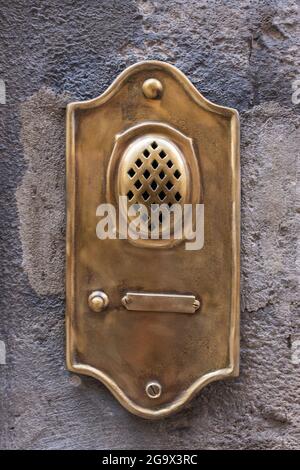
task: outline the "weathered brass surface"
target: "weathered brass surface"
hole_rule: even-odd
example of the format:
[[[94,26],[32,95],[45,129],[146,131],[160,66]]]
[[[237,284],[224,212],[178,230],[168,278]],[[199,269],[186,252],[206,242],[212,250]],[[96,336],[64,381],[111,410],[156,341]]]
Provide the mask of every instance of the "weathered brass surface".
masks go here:
[[[100,291],[94,291],[89,295],[88,300],[88,304],[91,310],[95,312],[99,312],[105,309],[109,303],[109,300],[107,296],[104,292]]]
[[[161,97],[163,91],[163,87],[160,81],[156,79],[152,78],[145,80],[142,87],[143,92],[145,96],[146,97],[150,99],[156,99]]]
[[[154,399],[158,398],[161,395],[162,389],[161,385],[158,382],[154,381],[156,382],[151,382],[146,385],[146,392],[149,398]]]
[[[182,133],[167,124],[147,121],[131,127],[124,132],[116,135],[115,142],[107,172],[107,201],[112,203],[122,214],[122,209],[119,205],[119,196],[127,196],[128,207],[138,204],[143,204],[148,210],[152,204],[165,204],[169,206],[173,204],[195,204],[201,202],[200,170],[191,140]],[[179,228],[173,225],[170,239],[149,240],[139,239],[131,242],[137,245],[147,247],[155,246],[160,247],[172,246],[178,243],[176,236]],[[160,223],[159,229],[160,235],[164,233],[163,224]],[[147,232],[151,229],[150,223]]]
[[[174,143],[167,138],[152,132],[134,140],[125,151],[120,166],[118,173],[120,195],[128,196],[129,204],[141,203],[149,207],[152,204],[171,204],[178,203],[183,204],[186,200],[187,191],[190,185],[189,177],[186,170],[184,157]]]
[[[145,293],[137,293],[129,292],[122,298],[122,304],[129,310],[136,311],[163,312],[194,313],[200,306],[200,302],[192,295],[161,294]]]
[[[139,63],[125,70],[101,96],[93,100],[68,104],[67,119],[67,311],[66,319],[67,341],[67,366],[72,371],[89,375],[101,380],[125,407],[135,414],[148,418],[164,417],[181,408],[193,395],[210,382],[239,374],[239,226],[240,222],[239,153],[239,127],[237,111],[210,103],[198,92],[183,74],[171,65],[155,61]],[[167,191],[155,168],[150,172],[170,203],[179,191],[181,198],[179,202],[204,203],[204,247],[197,251],[186,251],[184,242],[161,244],[146,240],[140,244],[117,238],[101,240],[96,237],[96,209],[102,203],[113,202],[117,208],[117,197],[131,190],[138,202],[143,194],[131,186],[138,178],[153,200],[159,197],[156,189],[151,188],[133,159],[147,148],[152,162],[155,158],[174,186]],[[192,315],[168,311],[168,302],[163,312],[155,311],[156,299],[142,311],[129,310],[121,301],[128,296],[140,294],[149,295],[189,296],[202,304]],[[183,178],[177,180],[165,162],[151,146],[152,138],[171,159]],[[103,297],[94,293],[105,293],[109,302],[103,307]],[[128,179],[125,172],[134,169],[133,179]]]

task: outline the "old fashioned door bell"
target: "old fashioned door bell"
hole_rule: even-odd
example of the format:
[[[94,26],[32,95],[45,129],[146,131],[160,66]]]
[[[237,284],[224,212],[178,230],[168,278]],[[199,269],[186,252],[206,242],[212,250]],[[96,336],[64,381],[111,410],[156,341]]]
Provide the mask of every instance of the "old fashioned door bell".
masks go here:
[[[239,159],[239,120],[236,110],[216,105],[205,99],[179,70],[168,64],[156,61],[146,61],[127,68],[100,97],[87,101],[70,103],[67,110],[67,322],[67,363],[69,370],[95,377],[105,384],[123,406],[137,415],[148,418],[164,417],[180,409],[189,399],[209,382],[238,375],[239,361],[239,229],[240,192]]]

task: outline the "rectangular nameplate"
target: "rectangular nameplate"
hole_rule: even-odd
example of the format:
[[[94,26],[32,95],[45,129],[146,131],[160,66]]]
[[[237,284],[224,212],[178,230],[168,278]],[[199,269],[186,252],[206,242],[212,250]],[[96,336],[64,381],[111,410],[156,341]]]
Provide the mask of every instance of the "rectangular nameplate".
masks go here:
[[[122,302],[125,307],[129,310],[136,311],[170,312],[177,313],[188,313],[193,314],[200,307],[200,302],[192,295],[163,294],[149,293],[139,293],[129,292],[123,297]]]

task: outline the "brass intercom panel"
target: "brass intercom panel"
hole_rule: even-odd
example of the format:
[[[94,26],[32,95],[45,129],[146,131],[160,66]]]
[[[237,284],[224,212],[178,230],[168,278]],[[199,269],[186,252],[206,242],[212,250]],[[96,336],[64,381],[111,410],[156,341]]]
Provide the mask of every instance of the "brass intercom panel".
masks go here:
[[[67,114],[67,362],[69,370],[95,377],[105,384],[120,402],[133,413],[148,418],[163,417],[181,408],[192,396],[209,382],[238,375],[239,351],[239,227],[240,221],[239,122],[236,110],[215,105],[204,98],[180,71],[170,65],[156,61],[140,62],[126,69],[101,96],[92,100],[68,104]]]

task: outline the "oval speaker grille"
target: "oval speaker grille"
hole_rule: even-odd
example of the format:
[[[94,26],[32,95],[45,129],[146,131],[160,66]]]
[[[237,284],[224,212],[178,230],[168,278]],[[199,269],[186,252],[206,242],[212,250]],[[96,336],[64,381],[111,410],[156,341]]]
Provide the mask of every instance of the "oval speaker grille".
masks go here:
[[[114,204],[120,213],[117,218],[116,233],[121,234],[121,238],[128,238],[131,243],[138,246],[164,248],[174,246],[184,240],[188,231],[194,230],[193,221],[188,221],[189,226],[186,231],[186,214],[190,207],[198,203],[201,191],[200,187],[199,170],[192,140],[167,124],[155,122],[145,122],[134,126],[117,135],[108,167],[106,193],[108,202]],[[189,207],[183,207],[187,203]]]
[[[174,204],[183,204],[186,198],[187,178],[187,174],[184,162],[184,158],[180,150],[173,142],[166,138],[158,135],[147,135],[137,139],[127,147],[124,153],[120,167],[119,180],[119,185],[120,195],[127,196],[128,205],[138,204],[142,204],[149,208],[151,204],[166,204],[170,207]]]

